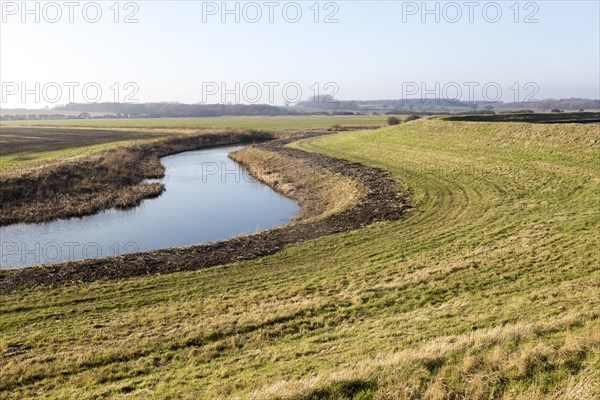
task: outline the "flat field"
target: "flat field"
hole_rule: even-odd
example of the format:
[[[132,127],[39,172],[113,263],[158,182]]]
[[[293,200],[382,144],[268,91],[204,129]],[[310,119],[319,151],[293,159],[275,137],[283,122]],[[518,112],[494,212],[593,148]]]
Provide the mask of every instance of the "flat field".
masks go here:
[[[270,130],[276,129],[325,127],[329,127],[337,124],[342,126],[346,125],[359,126],[385,125],[387,116],[276,116],[272,117],[260,116],[253,117],[245,116],[238,117],[214,117],[192,118],[143,118],[121,119],[92,119],[84,120],[80,119],[48,121],[35,120],[25,121],[3,121],[1,125],[6,126],[59,126],[82,127],[123,128],[240,128]]]
[[[300,116],[285,116],[281,117],[230,117],[208,118],[167,118],[121,119],[62,120],[50,121],[3,121],[0,125],[0,168],[20,167],[68,158],[84,156],[136,140],[150,139],[175,133],[179,134],[194,132],[199,129],[248,129],[267,130],[290,129],[325,128],[336,125],[345,126],[377,126],[386,124],[385,117],[379,116]]]
[[[598,125],[537,125],[517,123],[458,122],[424,119],[374,131],[349,132],[297,142],[291,145],[307,151],[319,152],[390,170],[401,187],[410,189],[412,209],[403,220],[375,224],[358,230],[293,245],[270,257],[190,272],[0,294],[0,398],[126,398],[385,399],[450,398],[595,399],[600,395],[600,287],[599,242],[600,130]]]
[[[166,135],[163,133],[147,131],[134,132],[130,131],[109,129],[48,128],[32,127],[0,127],[0,168],[22,167],[41,162],[65,159],[70,157],[88,155],[95,152],[138,140],[149,139]]]

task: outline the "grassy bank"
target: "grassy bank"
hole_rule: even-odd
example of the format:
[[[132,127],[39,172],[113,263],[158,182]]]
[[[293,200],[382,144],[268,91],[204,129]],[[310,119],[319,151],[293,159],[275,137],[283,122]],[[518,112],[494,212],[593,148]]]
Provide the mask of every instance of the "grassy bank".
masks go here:
[[[347,177],[317,168],[309,160],[295,159],[255,146],[250,146],[228,155],[235,161],[246,167],[253,177],[268,185],[289,198],[293,198],[299,202],[301,209],[293,220],[305,220],[315,218],[323,218],[349,207],[356,202],[361,192],[360,184]]]
[[[199,271],[0,295],[0,398],[98,398],[358,398],[549,398],[591,399],[600,393],[600,298],[598,186],[600,182],[599,126],[474,123],[421,120],[377,131],[354,132],[306,140],[294,145],[305,150],[319,152],[390,170],[402,188],[411,188],[413,210],[401,221],[380,223],[355,231],[292,245],[274,256]]]

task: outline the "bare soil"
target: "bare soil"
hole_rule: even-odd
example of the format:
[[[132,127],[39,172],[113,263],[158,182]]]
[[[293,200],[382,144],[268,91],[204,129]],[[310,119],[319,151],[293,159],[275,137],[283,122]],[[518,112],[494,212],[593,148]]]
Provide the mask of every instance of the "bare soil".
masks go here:
[[[103,144],[112,142],[142,140],[155,138],[157,134],[150,131],[142,131],[107,129],[94,129],[51,127],[22,127],[0,126],[2,143],[0,147],[0,157],[15,155],[19,161],[29,161],[31,153],[56,151],[60,150],[81,148],[86,146]]]

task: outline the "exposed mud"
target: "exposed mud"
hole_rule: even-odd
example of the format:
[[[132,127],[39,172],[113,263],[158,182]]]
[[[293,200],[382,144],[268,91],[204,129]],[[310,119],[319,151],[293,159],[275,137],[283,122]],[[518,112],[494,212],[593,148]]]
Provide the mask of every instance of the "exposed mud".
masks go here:
[[[323,217],[300,221],[267,231],[219,242],[180,248],[165,249],[101,259],[94,259],[13,270],[0,271],[0,291],[6,292],[19,288],[43,285],[48,286],[99,280],[118,279],[136,276],[195,270],[212,266],[253,259],[278,252],[287,245],[336,233],[357,229],[379,221],[399,220],[407,208],[407,195],[399,191],[388,171],[314,153],[309,153],[284,146],[303,137],[296,135],[292,138],[272,141],[256,145],[265,150],[276,153],[286,158],[303,160],[312,168],[321,169],[348,177],[359,183],[361,187],[360,192],[355,202],[339,211]],[[308,196],[292,195],[296,200],[307,201]],[[326,132],[305,134],[304,137],[326,134]]]

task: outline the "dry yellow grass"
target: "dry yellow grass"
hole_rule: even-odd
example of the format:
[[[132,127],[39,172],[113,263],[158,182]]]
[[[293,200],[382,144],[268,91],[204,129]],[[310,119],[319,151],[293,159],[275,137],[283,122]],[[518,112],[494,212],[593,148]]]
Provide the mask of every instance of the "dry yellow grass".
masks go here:
[[[251,146],[230,154],[231,158],[247,167],[253,176],[287,196],[296,199],[300,202],[301,209],[295,219],[309,220],[316,217],[323,218],[347,207],[355,202],[361,191],[360,185],[349,178],[320,169],[310,165],[310,161],[299,159],[293,159],[287,158],[277,153]]]

